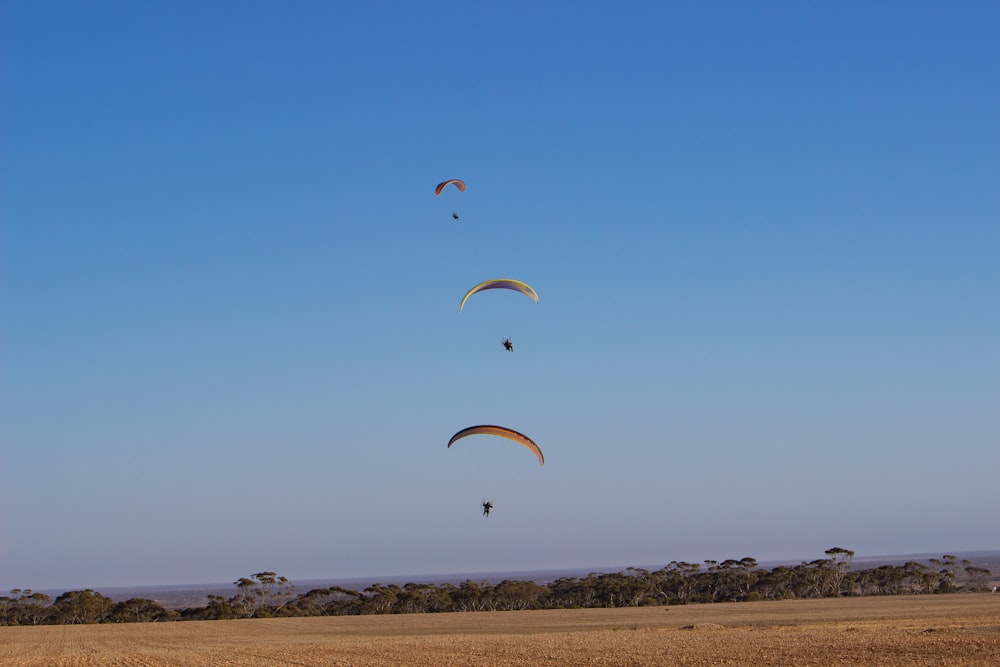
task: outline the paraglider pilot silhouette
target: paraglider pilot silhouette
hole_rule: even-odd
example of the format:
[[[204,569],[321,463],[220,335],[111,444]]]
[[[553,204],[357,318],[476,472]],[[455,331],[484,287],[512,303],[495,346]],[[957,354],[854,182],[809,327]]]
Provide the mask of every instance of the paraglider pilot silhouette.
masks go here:
[[[505,338],[502,342],[504,348],[508,351],[514,351],[514,347],[511,338]]]
[[[482,503],[483,511],[483,517],[489,517],[491,512],[493,508],[493,502],[484,499]]]

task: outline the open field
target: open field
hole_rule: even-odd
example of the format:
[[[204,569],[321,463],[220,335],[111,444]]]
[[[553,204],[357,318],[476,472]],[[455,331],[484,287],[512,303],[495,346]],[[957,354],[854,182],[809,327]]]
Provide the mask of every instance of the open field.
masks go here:
[[[1000,593],[711,604],[679,607],[430,614],[75,626],[0,627],[0,664],[16,666],[85,665],[494,665],[513,666],[562,665],[1000,665]]]

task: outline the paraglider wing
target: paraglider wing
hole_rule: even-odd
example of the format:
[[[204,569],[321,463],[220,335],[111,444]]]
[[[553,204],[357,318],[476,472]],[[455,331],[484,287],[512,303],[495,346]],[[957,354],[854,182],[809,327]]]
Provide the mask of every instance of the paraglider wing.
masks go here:
[[[436,196],[440,194],[445,187],[450,184],[454,185],[463,193],[466,189],[466,185],[462,180],[458,179],[450,179],[439,183],[436,187],[435,192]]]
[[[537,303],[539,299],[537,294],[534,289],[525,283],[517,280],[509,279],[495,279],[485,281],[475,286],[466,293],[461,302],[460,307],[461,312],[467,299],[473,295],[479,292],[492,289],[509,289],[517,291],[527,296]]]
[[[492,425],[478,425],[461,430],[451,437],[448,443],[448,449],[456,442],[461,439],[473,435],[492,435],[508,439],[524,446],[534,453],[538,459],[541,465],[544,465],[544,456],[541,450],[536,443],[526,436],[514,430],[503,427]]]

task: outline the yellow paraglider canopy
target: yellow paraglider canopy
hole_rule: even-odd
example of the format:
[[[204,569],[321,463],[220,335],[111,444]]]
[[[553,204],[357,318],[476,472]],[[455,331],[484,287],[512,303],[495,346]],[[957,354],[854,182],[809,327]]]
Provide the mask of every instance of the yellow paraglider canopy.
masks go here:
[[[508,289],[517,291],[527,296],[537,303],[539,299],[537,294],[533,288],[524,282],[512,279],[491,279],[478,284],[468,291],[463,298],[460,304],[460,312],[461,312],[467,299],[476,293],[492,289]]]

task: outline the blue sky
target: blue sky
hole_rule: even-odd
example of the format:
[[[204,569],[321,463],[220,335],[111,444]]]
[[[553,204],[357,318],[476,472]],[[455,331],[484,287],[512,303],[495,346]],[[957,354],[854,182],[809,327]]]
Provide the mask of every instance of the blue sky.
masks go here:
[[[1000,54],[997,3],[569,3],[362,3],[6,1],[0,12],[0,589],[224,582],[268,568],[294,579],[661,564],[711,558],[812,559],[836,545],[867,555],[999,548],[1000,390]],[[452,433],[475,423],[499,423],[531,435],[547,454],[544,468],[515,445],[482,437],[445,449]],[[496,290],[457,306],[470,286],[496,276],[518,278],[536,287],[540,303]],[[446,178],[463,178],[469,189],[432,192]],[[478,511],[484,495],[497,505],[488,521]]]

